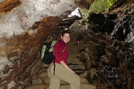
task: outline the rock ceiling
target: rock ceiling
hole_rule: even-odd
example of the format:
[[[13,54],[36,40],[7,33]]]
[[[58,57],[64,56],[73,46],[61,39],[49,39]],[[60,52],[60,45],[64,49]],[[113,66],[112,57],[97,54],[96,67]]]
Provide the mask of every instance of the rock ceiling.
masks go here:
[[[40,21],[44,18],[51,16],[56,17],[54,16],[59,16],[59,18],[65,17],[75,9],[76,7],[75,3],[71,0],[39,0],[2,0],[0,4],[0,17],[1,15],[0,22],[0,33],[1,37],[10,37],[14,35],[19,35],[25,32],[36,22]],[[63,9],[58,9],[61,8]]]

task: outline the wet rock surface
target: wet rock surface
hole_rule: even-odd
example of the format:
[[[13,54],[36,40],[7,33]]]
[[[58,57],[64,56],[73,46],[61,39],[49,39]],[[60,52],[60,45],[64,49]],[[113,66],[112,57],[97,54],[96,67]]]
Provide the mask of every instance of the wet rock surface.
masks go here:
[[[84,26],[82,27],[76,27],[78,28],[77,30],[75,26],[72,26],[73,30],[78,34],[75,35],[81,34],[83,38],[81,40],[83,44],[80,46],[84,47],[84,48],[80,50],[81,55],[78,57],[83,63],[85,67],[88,72],[87,78],[89,82],[90,83],[96,85],[96,89],[134,89],[134,64],[133,59],[134,53],[133,49],[134,45],[133,39],[134,21],[134,14],[133,12],[134,8],[133,4],[130,4],[130,6],[125,5],[122,9],[118,9],[108,14],[101,14],[103,13],[95,14],[91,14],[89,18],[89,24],[85,25],[89,27],[84,30]]]

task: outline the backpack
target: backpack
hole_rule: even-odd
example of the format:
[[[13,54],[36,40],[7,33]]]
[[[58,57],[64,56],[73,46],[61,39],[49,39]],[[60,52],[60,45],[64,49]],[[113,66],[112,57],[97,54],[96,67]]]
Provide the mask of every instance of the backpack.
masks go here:
[[[52,41],[47,43],[44,43],[44,44],[41,50],[41,56],[42,62],[46,64],[50,64],[53,60],[55,58],[53,52],[53,48],[57,41],[55,40]]]

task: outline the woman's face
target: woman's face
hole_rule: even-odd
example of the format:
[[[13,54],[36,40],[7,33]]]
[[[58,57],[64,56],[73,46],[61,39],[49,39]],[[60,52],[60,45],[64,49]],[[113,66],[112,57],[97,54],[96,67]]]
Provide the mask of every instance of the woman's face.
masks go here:
[[[68,43],[70,40],[70,34],[69,33],[65,33],[62,37],[61,35],[61,39],[66,43]]]

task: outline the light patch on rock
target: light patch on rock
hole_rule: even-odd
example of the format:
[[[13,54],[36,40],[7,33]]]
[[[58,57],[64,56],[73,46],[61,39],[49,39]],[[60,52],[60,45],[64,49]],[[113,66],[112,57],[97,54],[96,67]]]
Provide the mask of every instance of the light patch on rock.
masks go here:
[[[76,16],[81,17],[80,13],[79,12],[79,8],[76,8],[73,12],[72,11],[70,15],[67,16],[69,17]]]
[[[0,71],[3,70],[5,65],[9,63],[8,59],[5,57],[0,57]]]
[[[58,4],[54,4],[53,6],[54,10],[53,10],[55,14],[58,10],[60,16],[61,13],[63,13],[67,10],[70,10],[71,11],[75,9],[76,8],[74,2],[71,0],[60,0],[60,1]],[[71,7],[72,4],[74,7]],[[58,8],[63,8],[61,9]],[[72,10],[72,8],[73,8],[73,9]],[[58,13],[57,14],[58,16]]]
[[[2,73],[4,72],[0,71],[0,78],[3,79],[4,74]]]
[[[10,74],[13,70],[14,69],[10,69],[8,72],[8,73],[2,75],[2,79],[3,78],[10,76]]]
[[[13,36],[14,35],[20,35],[22,34],[30,28],[35,22],[39,21],[48,16],[60,16],[65,14],[65,12],[69,11],[73,11],[76,7],[75,2],[74,4],[73,0],[21,0],[22,4],[17,7],[13,9],[9,12],[6,14],[2,14],[1,12],[0,16],[1,14],[0,23],[0,38],[5,37],[9,38]],[[2,2],[4,0],[0,1]],[[31,32],[30,33],[31,35]]]
[[[7,0],[0,0],[0,4],[1,3],[3,2]],[[1,89],[1,88],[0,87],[0,89]]]
[[[34,79],[33,81],[32,79],[32,84],[42,84],[43,82],[43,80],[41,79]]]
[[[0,87],[0,89],[5,89],[2,87]]]
[[[18,56],[14,56],[9,59],[12,61],[13,61],[13,60],[18,58]]]
[[[28,31],[29,35],[32,35],[37,33],[38,31],[38,29],[34,30],[32,30],[32,29]]]
[[[8,89],[10,89],[15,86],[16,83],[13,81],[11,81],[8,85]]]
[[[17,15],[13,13],[10,13],[6,15],[1,18],[0,19],[0,37],[4,37],[9,38],[14,35],[19,35],[23,33],[21,32],[24,32],[23,28],[21,27],[20,22],[17,18]]]
[[[5,45],[7,44],[0,41],[0,48],[7,46]]]
[[[8,82],[9,81],[4,81],[0,84],[4,84]],[[1,88],[0,87],[0,89],[1,89]]]
[[[22,4],[21,7],[22,8],[21,11],[22,11],[24,16],[23,17],[23,24],[25,24],[25,26],[30,26],[30,27],[35,23],[33,22],[39,21],[43,18],[45,18],[47,16],[59,16],[63,14],[67,11],[71,10],[71,11],[75,9],[76,7],[76,6],[72,0],[22,0],[22,2],[26,2]]]
[[[10,61],[9,62],[7,57],[0,57],[0,71],[3,71],[5,66],[8,65],[8,66],[12,66],[14,64],[12,63]]]

